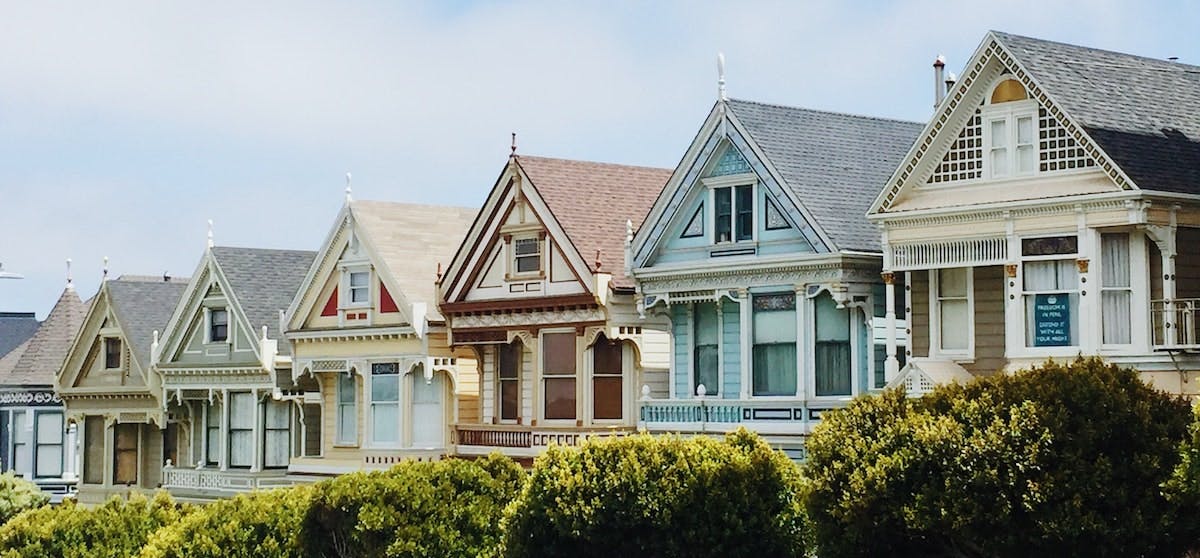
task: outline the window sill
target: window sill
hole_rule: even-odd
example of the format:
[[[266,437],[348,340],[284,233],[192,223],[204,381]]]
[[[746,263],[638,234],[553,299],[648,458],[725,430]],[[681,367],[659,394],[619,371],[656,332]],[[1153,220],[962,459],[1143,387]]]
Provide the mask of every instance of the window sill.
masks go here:
[[[360,447],[358,444],[350,443],[338,442],[340,443],[335,443],[331,446],[336,449],[357,449]]]

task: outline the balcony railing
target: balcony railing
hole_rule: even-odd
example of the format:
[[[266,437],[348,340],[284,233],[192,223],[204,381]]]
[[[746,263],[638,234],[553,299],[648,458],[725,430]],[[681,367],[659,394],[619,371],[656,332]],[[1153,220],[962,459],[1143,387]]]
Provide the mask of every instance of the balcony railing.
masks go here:
[[[1197,325],[1200,320],[1200,299],[1191,298],[1187,299],[1161,300],[1151,300],[1151,313],[1154,348],[1162,350],[1200,350],[1200,337],[1197,333]]]
[[[266,489],[290,486],[296,484],[296,480],[287,478],[287,471],[275,469],[255,472],[240,470],[199,469],[184,467],[176,467],[169,464],[162,468],[162,488],[215,492],[244,492],[256,489]]]
[[[551,445],[577,446],[588,437],[626,435],[636,430],[631,426],[611,426],[573,427],[510,425],[461,424],[454,427],[454,436],[460,452],[475,453],[496,449],[522,455],[532,455]]]
[[[639,427],[654,432],[728,432],[742,425],[763,434],[786,435],[807,435],[824,412],[844,406],[846,402],[842,400],[833,400],[816,402],[799,400],[741,399],[698,398],[661,400],[645,399],[639,402]]]

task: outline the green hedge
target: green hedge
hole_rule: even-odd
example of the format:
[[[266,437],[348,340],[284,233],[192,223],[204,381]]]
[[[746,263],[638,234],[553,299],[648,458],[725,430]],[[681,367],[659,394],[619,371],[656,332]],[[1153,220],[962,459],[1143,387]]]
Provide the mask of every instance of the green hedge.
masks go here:
[[[446,460],[434,462],[408,462],[384,472],[356,473],[341,476],[317,485],[301,533],[305,550],[309,556],[344,557],[375,556],[400,557],[471,557],[494,552],[500,538],[500,523],[505,505],[517,497],[524,478],[522,469],[508,458],[494,455],[480,460]]]
[[[70,501],[56,507],[45,507],[21,513],[0,528],[0,558],[124,558],[137,555],[150,535],[162,527],[177,522],[187,509],[176,504],[166,493],[160,491],[151,498],[135,493],[127,501],[116,497],[93,509],[82,508]]]
[[[722,439],[638,436],[586,441],[579,449],[552,447],[536,460],[528,486],[510,510],[505,533],[505,555],[511,558],[535,557],[610,558],[622,556],[755,557],[796,557],[805,555],[805,525],[801,501],[802,483],[798,470],[783,454],[770,449],[760,438],[743,430]]]
[[[214,558],[229,557],[286,558],[310,556],[301,547],[299,538],[300,526],[310,504],[313,491],[312,486],[298,486],[290,488],[250,493],[196,507],[179,521],[163,527],[151,536],[140,554],[140,558]]]
[[[1198,518],[1184,513],[1186,497],[1169,498],[1163,488],[1179,462],[1180,444],[1185,440],[1190,416],[1188,401],[1161,393],[1141,381],[1136,371],[1110,366],[1097,359],[1081,359],[1067,365],[1050,362],[1033,370],[984,378],[965,385],[942,386],[922,399],[907,399],[899,392],[857,399],[845,411],[828,414],[809,441],[805,472],[812,485],[806,504],[817,535],[821,558],[918,554],[958,556],[1179,556],[1188,545],[1189,524]]]
[[[42,507],[49,502],[49,498],[36,484],[10,472],[0,473],[0,526],[23,511]]]

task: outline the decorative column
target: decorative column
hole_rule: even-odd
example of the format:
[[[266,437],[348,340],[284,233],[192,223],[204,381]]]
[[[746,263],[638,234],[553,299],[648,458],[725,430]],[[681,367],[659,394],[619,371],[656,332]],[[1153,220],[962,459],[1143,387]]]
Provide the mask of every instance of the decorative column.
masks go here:
[[[885,382],[889,384],[897,377],[899,370],[898,360],[896,355],[897,345],[895,302],[894,272],[886,271],[881,274],[885,287],[885,301],[886,341]]]

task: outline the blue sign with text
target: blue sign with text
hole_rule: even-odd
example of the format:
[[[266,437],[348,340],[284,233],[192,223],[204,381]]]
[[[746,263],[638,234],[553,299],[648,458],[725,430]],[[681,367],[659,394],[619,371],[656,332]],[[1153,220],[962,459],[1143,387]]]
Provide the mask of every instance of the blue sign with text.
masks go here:
[[[1070,296],[1066,294],[1037,294],[1034,301],[1034,347],[1043,347],[1067,346],[1071,345],[1070,325]]]

